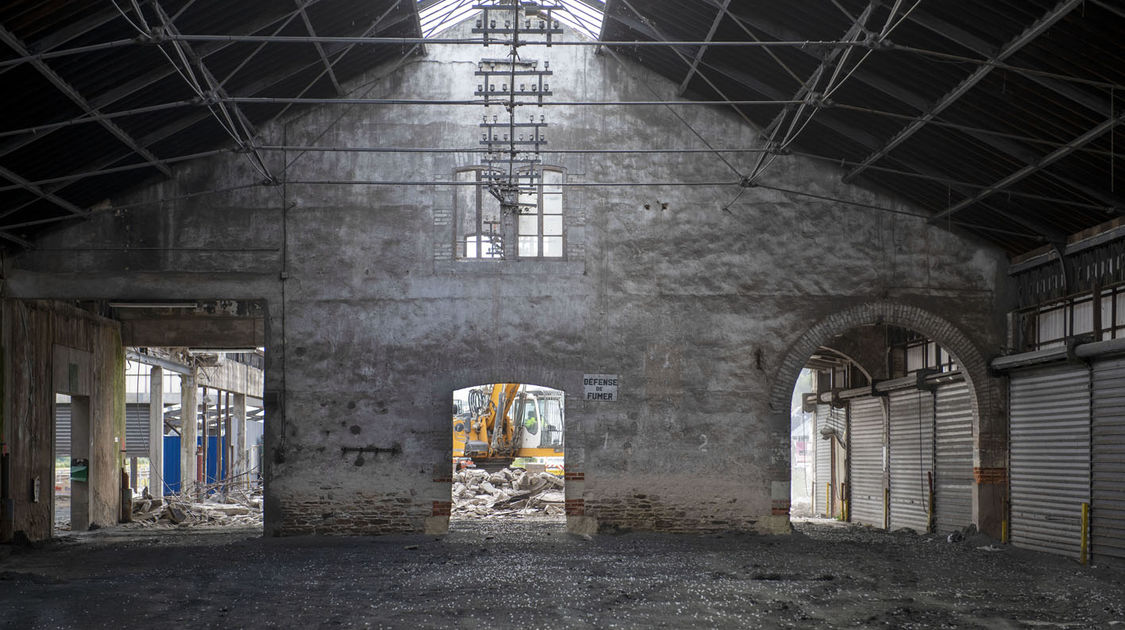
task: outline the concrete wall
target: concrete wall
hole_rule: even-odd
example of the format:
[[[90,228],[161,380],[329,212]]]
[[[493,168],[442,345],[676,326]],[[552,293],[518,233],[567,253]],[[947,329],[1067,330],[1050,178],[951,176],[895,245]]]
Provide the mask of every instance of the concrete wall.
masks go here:
[[[54,483],[54,393],[89,397],[90,448],[89,467],[89,523],[104,527],[119,521],[121,454],[125,434],[124,359],[118,323],[57,302],[4,299],[3,306],[4,407],[3,440],[11,459],[12,512],[8,524],[12,533],[22,531],[30,541],[50,538],[53,516],[51,509]],[[32,494],[37,480],[40,489],[37,502]]]
[[[619,528],[695,531],[738,529],[784,532],[788,524],[788,416],[770,410],[770,390],[791,389],[793,377],[781,363],[810,328],[836,312],[877,300],[923,308],[951,322],[986,355],[1002,340],[1003,255],[912,217],[754,188],[724,212],[738,186],[655,186],[643,182],[734,182],[739,178],[710,154],[583,154],[545,160],[566,169],[568,183],[633,182],[629,187],[566,187],[567,259],[560,261],[454,261],[450,185],[329,185],[292,183],[317,180],[444,181],[477,158],[469,154],[292,153],[269,156],[273,169],[290,160],[286,185],[183,198],[187,194],[260,180],[238,156],[185,164],[174,181],[154,184],[114,203],[151,202],[145,206],[104,215],[45,240],[73,255],[25,254],[9,273],[15,293],[147,299],[220,298],[267,300],[267,533],[370,533],[443,528],[448,511],[450,468],[450,393],[458,387],[509,379],[565,389],[569,526],[580,531]],[[333,105],[312,109],[265,131],[264,144],[473,148],[483,107]],[[545,107],[550,146],[570,148],[703,148],[695,133],[664,107]],[[524,55],[551,60],[555,100],[604,101],[671,98],[677,85],[587,47],[525,50]],[[471,99],[476,59],[501,55],[496,48],[434,47],[394,69],[376,69],[355,84],[355,95],[392,98]],[[909,212],[921,212],[876,191],[841,184],[839,169],[791,156],[777,160],[763,183]],[[683,107],[676,111],[717,147],[758,147],[758,133],[725,108]],[[594,403],[581,400],[585,373],[620,374],[620,401]],[[732,158],[746,172],[754,155]],[[342,448],[369,447],[362,460]]]

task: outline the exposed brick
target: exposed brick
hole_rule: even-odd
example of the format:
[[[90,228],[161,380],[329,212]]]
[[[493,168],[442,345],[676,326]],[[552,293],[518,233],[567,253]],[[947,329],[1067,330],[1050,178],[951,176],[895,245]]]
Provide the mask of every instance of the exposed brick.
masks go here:
[[[990,468],[974,467],[974,478],[977,484],[1006,484],[1008,480],[1007,472],[1007,468]]]

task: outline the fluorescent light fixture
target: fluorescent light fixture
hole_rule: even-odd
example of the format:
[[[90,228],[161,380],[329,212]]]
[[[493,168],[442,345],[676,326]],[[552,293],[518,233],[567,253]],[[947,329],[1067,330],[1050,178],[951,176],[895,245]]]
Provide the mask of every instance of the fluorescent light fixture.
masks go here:
[[[197,302],[115,302],[109,302],[110,308],[125,309],[164,309],[168,308],[183,309],[191,309],[199,307]]]

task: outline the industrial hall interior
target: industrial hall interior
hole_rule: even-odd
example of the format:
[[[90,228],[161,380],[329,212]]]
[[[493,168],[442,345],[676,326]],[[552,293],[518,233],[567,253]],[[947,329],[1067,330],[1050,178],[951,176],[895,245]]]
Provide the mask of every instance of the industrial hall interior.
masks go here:
[[[1125,624],[1125,190],[1125,15],[1124,0],[6,0],[0,17],[0,628],[264,627],[1103,628]]]

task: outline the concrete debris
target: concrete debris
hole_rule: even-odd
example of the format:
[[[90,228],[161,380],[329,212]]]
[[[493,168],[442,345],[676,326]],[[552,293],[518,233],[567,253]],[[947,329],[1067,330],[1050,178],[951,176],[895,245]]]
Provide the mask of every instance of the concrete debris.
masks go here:
[[[506,468],[493,473],[474,468],[457,471],[453,479],[451,516],[465,518],[523,517],[542,516],[562,517],[565,513],[564,480],[547,472],[530,472],[520,469]]]
[[[133,523],[142,527],[232,526],[237,527],[262,526],[261,497],[260,491],[229,490],[226,494],[217,492],[206,494],[202,499],[186,494],[169,495],[161,499],[144,499],[134,503]]]

